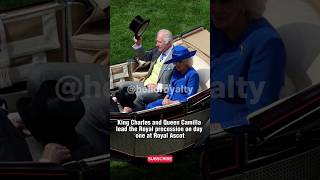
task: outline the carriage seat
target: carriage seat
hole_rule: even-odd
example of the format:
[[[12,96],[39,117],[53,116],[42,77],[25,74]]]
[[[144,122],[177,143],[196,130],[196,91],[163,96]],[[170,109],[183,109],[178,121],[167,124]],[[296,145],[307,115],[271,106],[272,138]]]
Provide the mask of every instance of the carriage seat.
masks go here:
[[[281,91],[280,100],[273,103],[249,115],[248,118],[249,122],[255,124],[255,119],[259,121],[259,117],[265,112],[274,108],[281,103],[294,98],[299,93],[307,91],[309,87],[320,83],[320,73],[318,70],[320,67],[320,47],[318,43],[320,40],[320,12],[317,12],[308,2],[296,0],[285,0],[281,1],[275,0],[271,0],[268,2],[267,11],[265,16],[275,27],[278,31],[285,45],[287,52],[287,59],[285,83]],[[267,122],[258,122],[261,124],[270,124],[270,118]],[[290,2],[293,6],[288,9],[286,5]],[[287,113],[284,110],[282,114]],[[271,8],[276,7],[278,8]]]

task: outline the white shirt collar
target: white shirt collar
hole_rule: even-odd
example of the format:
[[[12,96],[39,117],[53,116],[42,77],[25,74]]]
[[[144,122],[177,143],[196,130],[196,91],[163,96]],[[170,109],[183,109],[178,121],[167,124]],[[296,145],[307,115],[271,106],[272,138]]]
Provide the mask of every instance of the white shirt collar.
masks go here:
[[[163,52],[162,51],[162,55],[166,56],[170,53],[174,46],[172,45],[169,49]]]

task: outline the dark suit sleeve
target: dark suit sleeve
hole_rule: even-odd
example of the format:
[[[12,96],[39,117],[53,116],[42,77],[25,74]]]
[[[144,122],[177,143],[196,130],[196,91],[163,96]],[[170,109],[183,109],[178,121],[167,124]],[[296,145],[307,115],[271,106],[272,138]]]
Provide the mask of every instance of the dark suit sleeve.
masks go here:
[[[155,52],[155,50],[148,51],[146,52],[142,46],[141,48],[137,49],[134,50],[136,55],[139,59],[139,60],[146,61],[151,61],[153,59],[153,55]]]
[[[32,159],[27,142],[25,140],[19,133],[17,129],[13,126],[7,116],[7,112],[1,108],[0,109],[0,161],[8,161],[6,162],[14,161],[31,161]]]

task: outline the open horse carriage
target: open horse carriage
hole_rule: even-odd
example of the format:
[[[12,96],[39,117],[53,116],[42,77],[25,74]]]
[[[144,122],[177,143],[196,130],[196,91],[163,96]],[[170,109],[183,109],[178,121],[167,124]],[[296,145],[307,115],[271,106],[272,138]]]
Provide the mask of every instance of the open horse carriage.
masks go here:
[[[118,155],[126,156],[128,158],[141,158],[146,157],[149,155],[160,155],[173,153],[192,147],[199,142],[202,137],[203,133],[194,132],[185,134],[185,138],[179,139],[137,139],[135,136],[136,132],[116,132],[117,120],[131,120],[140,121],[144,120],[155,121],[163,120],[174,121],[188,121],[197,120],[201,121],[201,126],[203,129],[208,122],[209,124],[210,108],[210,32],[202,27],[199,27],[187,32],[175,36],[174,41],[174,45],[182,45],[192,50],[197,50],[196,54],[193,58],[193,68],[199,73],[200,81],[198,93],[188,98],[187,102],[176,104],[163,106],[141,111],[129,113],[111,112],[110,115],[111,133],[110,135],[111,151]],[[150,63],[142,61],[136,58],[127,62],[111,66],[110,69],[110,86],[111,92],[116,91],[120,83],[127,81],[137,81],[146,76],[150,67]]]
[[[134,133],[119,133],[112,131],[111,137],[111,150],[118,154],[133,158],[161,154],[170,154],[202,144],[201,137],[206,140],[200,161],[203,179],[319,179],[320,154],[320,118],[319,114],[320,96],[319,62],[320,56],[320,5],[319,1],[289,0],[269,0],[265,17],[276,27],[284,41],[288,54],[285,84],[282,90],[280,100],[248,116],[249,126],[224,129],[218,124],[210,124],[210,134],[193,134],[182,140],[170,140],[134,139]],[[145,119],[154,120],[163,119],[176,120],[197,118],[202,121],[203,125],[208,121],[210,96],[209,83],[206,75],[200,73],[203,66],[198,63],[207,62],[207,57],[200,56],[203,53],[208,56],[207,37],[200,35],[209,34],[200,28],[178,36],[175,43],[184,45],[201,53],[194,58],[194,67],[200,74],[201,87],[198,93],[185,103],[126,114],[120,113],[111,113],[112,130],[116,124],[116,120],[122,119],[127,120],[133,119],[138,121]],[[129,80],[139,79],[146,71],[139,72],[144,68],[144,63],[137,60],[138,63],[121,64],[111,67],[112,83],[111,87],[116,87],[117,83]],[[207,87],[203,87],[204,81]],[[202,41],[198,44],[197,40]]]
[[[46,71],[51,71],[50,67],[57,66],[71,66],[76,65],[85,71],[77,72],[62,72],[59,76],[67,75],[84,76],[93,72],[101,75],[106,74],[106,81],[110,81],[110,89],[115,91],[120,82],[128,80],[135,80],[146,75],[150,64],[136,60],[112,66],[109,71],[97,64],[107,65],[106,56],[108,52],[108,35],[107,22],[109,10],[108,5],[99,0],[79,1],[57,1],[41,0],[34,4],[28,4],[22,7],[10,9],[1,9],[1,59],[3,63],[1,67],[7,74],[1,78],[0,96],[8,102],[9,112],[14,114],[17,110],[16,103],[20,98],[29,96],[29,78],[36,66],[50,64]],[[146,140],[136,141],[132,133],[117,133],[113,131],[116,119],[156,119],[179,120],[183,119],[190,120],[197,119],[202,121],[202,127],[208,122],[210,111],[209,105],[210,91],[210,35],[208,31],[201,27],[176,36],[174,43],[184,45],[191,49],[197,50],[193,66],[198,72],[200,76],[200,88],[197,94],[189,98],[187,103],[169,106],[127,114],[119,113],[110,113],[111,131],[110,135],[111,149],[124,155],[134,157],[144,157],[150,154],[167,154],[176,152],[193,146],[202,135],[198,133],[189,133],[185,139],[175,140],[158,140],[150,141]],[[25,138],[30,150],[34,162],[0,162],[0,177],[29,177],[41,179],[45,178],[78,179],[98,179],[108,177],[110,155],[107,154],[78,161],[68,162],[61,165],[49,163],[37,163],[41,153],[41,147],[31,135]],[[107,7],[102,10],[101,5]]]

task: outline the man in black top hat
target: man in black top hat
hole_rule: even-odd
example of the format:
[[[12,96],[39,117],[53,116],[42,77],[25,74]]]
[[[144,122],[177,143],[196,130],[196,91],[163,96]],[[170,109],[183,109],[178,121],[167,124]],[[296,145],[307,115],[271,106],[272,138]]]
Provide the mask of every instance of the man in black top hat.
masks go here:
[[[160,98],[164,95],[167,88],[169,84],[174,66],[173,64],[165,64],[166,61],[170,59],[172,53],[173,45],[173,38],[172,34],[169,30],[163,29],[157,33],[155,48],[148,52],[145,52],[142,43],[142,37],[138,38],[134,37],[135,44],[132,46],[139,60],[147,61],[151,62],[150,68],[146,77],[139,82],[130,81],[120,84],[120,90],[127,86],[131,91],[134,89],[137,97],[134,102],[135,106],[135,109],[125,107],[126,112],[143,110],[147,104],[156,100]]]

